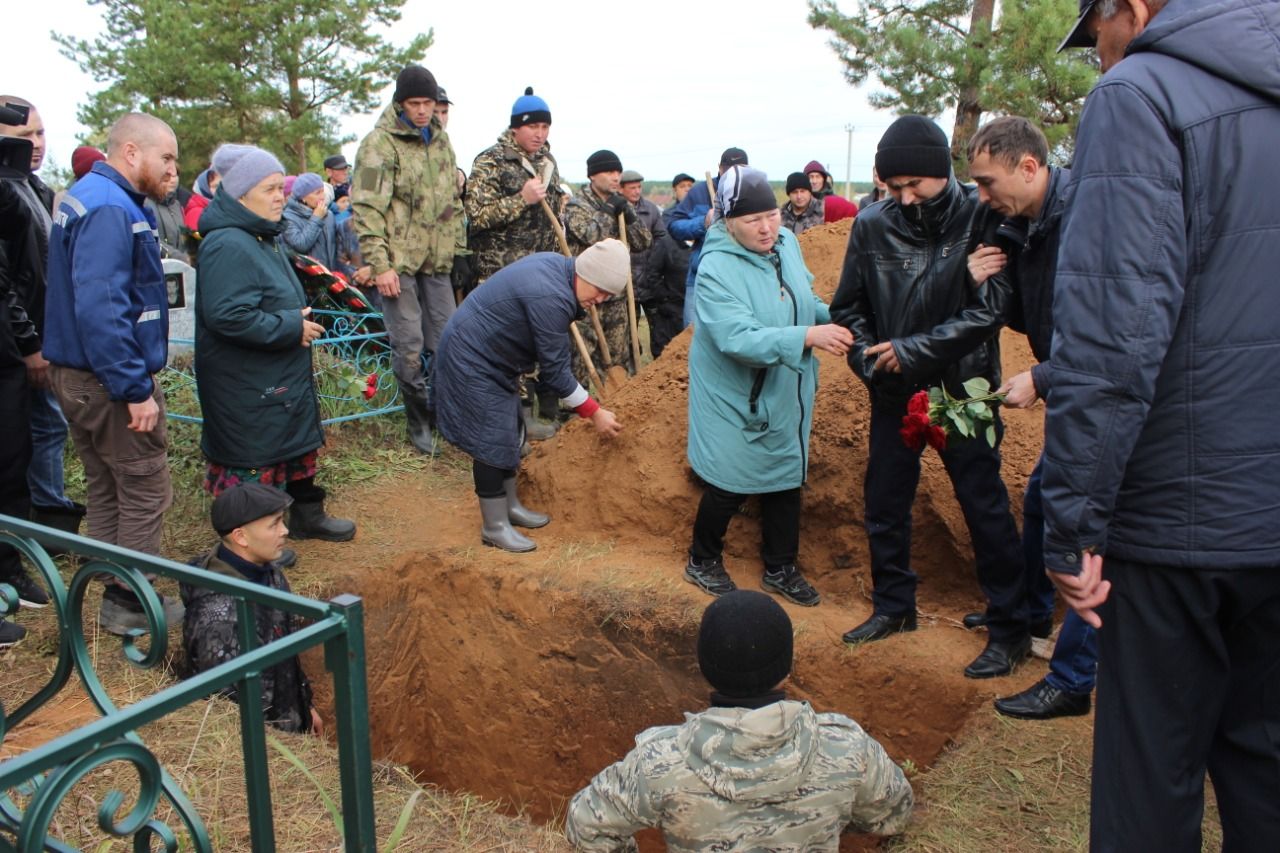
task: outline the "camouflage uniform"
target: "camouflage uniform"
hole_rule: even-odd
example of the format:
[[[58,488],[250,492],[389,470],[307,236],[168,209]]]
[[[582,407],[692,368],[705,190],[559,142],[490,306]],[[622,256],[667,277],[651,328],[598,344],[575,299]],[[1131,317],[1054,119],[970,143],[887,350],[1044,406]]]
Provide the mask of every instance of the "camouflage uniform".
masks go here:
[[[890,836],[904,830],[913,806],[913,793],[903,774],[874,739],[843,714],[816,714],[807,703],[783,700],[758,709],[716,708],[686,717],[684,725],[651,728],[636,737],[637,745],[625,759],[601,771],[569,804],[565,834],[576,850],[596,853],[637,850],[632,834],[644,828],[661,828],[670,853],[701,851],[837,851],[844,828]]]
[[[782,225],[792,230],[797,236],[806,230],[824,223],[824,206],[822,198],[814,196],[804,212],[798,216],[791,201],[786,202],[781,209]]]
[[[611,209],[587,184],[569,201],[565,209],[564,222],[569,247],[575,257],[594,244],[608,238],[619,238],[618,221]],[[624,293],[603,302],[597,309],[614,364],[624,365],[629,374],[634,374],[638,366],[632,358],[626,297]],[[643,252],[652,246],[652,234],[639,216],[627,226],[628,245],[633,252]],[[596,368],[603,369],[604,362],[590,318],[578,321],[578,326]],[[580,383],[586,388],[588,376],[586,368],[575,348],[574,355],[574,373]]]
[[[180,584],[180,593],[186,609],[183,625],[183,644],[187,655],[189,675],[201,673],[228,661],[241,654],[236,626],[238,621],[236,599],[206,588],[185,584]],[[304,732],[311,729],[312,690],[298,660],[295,656],[262,671],[261,681],[264,713],[268,722],[285,731]],[[295,630],[294,616],[278,610],[257,606],[257,639],[260,646],[289,635]],[[191,560],[191,565],[219,574],[242,580],[247,579],[219,555],[220,548],[215,548]],[[291,591],[282,571],[272,564],[264,570],[262,585],[284,592]],[[235,687],[228,687],[222,692],[230,698],[236,699]]]
[[[403,124],[394,102],[384,110],[373,130],[361,141],[356,160],[357,169],[351,185],[352,206],[363,263],[371,266],[375,276],[391,269],[401,274],[450,274],[455,254],[465,251],[462,203],[456,181],[456,159],[447,133],[435,118],[431,119],[431,142],[424,148],[420,129]]]
[[[543,178],[550,171],[546,199],[553,211],[560,211],[563,195],[555,162],[546,144],[534,155],[528,155],[516,145],[512,130],[506,130],[498,139],[497,143],[479,154],[474,161],[465,199],[465,208],[469,223],[469,242],[477,279],[482,282],[500,269],[521,258],[537,252],[561,252],[560,245],[552,226],[540,204],[528,205],[520,195],[521,189],[531,177]]]

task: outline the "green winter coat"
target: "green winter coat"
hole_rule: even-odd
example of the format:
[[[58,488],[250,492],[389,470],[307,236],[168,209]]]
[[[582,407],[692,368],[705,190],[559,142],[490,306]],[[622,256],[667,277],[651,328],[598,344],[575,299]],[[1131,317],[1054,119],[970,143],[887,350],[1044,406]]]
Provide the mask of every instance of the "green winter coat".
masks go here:
[[[430,123],[431,142],[424,145],[421,130],[401,121],[395,102],[385,109],[372,131],[364,138],[358,150],[351,194],[356,230],[364,263],[372,266],[375,275],[393,269],[401,275],[450,273],[455,255],[466,252],[462,205],[457,186],[455,155],[446,132],[434,117]]]
[[[284,223],[262,219],[220,188],[200,220],[203,239],[198,258],[198,283],[195,301],[195,364],[198,394],[204,419],[200,446],[209,460],[226,466],[255,468],[294,459],[320,447],[324,442],[313,375],[312,350],[302,346],[302,310],[306,305],[306,297],[279,238]]]
[[[688,460],[702,480],[733,493],[754,494],[798,488],[805,481],[818,366],[810,348],[803,346],[808,326],[830,322],[827,306],[811,292],[812,275],[806,268],[793,233],[781,228],[772,255],[762,255],[742,247],[729,234],[722,220],[707,232],[697,276],[695,331],[689,357]]]

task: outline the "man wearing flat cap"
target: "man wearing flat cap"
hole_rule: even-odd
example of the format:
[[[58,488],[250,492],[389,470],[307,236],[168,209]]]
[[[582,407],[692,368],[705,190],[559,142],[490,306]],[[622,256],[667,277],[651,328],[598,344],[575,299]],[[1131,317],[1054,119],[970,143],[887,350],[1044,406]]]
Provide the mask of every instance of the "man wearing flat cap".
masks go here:
[[[211,522],[220,544],[190,561],[193,567],[289,593],[290,587],[278,564],[288,532],[284,518],[292,500],[286,492],[257,482],[243,482],[219,494],[211,508]],[[182,583],[179,590],[187,611],[183,627],[183,642],[191,675],[209,670],[241,654],[237,630],[238,610],[236,599],[210,589]],[[296,656],[263,670],[261,682],[264,711],[267,721],[286,732],[321,732],[321,721],[313,706],[311,688]],[[256,635],[260,646],[290,635],[296,628],[293,615],[268,607],[256,606]],[[233,686],[224,693],[230,698],[236,698]]]
[[[409,65],[398,74],[395,94],[371,133],[362,141],[357,157],[358,168],[352,187],[352,204],[363,264],[370,265],[374,283],[381,297],[383,314],[393,353],[393,367],[405,408],[410,443],[420,452],[431,455],[438,453],[426,408],[425,360],[437,347],[440,335],[456,306],[451,277],[455,256],[466,251],[462,202],[456,180],[456,158],[446,131],[433,114],[439,95],[435,77],[423,66]]]
[[[871,207],[855,220],[831,312],[833,321],[845,325],[856,339],[847,357],[850,367],[868,388],[872,408],[865,480],[865,521],[871,556],[873,613],[843,638],[850,643],[880,640],[899,632],[916,630],[916,575],[911,568],[911,513],[920,472],[920,449],[908,447],[899,434],[909,398],[918,391],[942,385],[956,398],[968,398],[962,383],[979,376],[995,388],[1001,386],[998,336],[1012,287],[1000,276],[975,286],[968,274],[966,257],[981,241],[990,245],[1002,216],[979,204],[976,188],[962,186],[953,176],[948,138],[934,122],[919,114],[898,118],[881,137],[875,167],[889,189],[891,200]],[[972,538],[979,584],[987,600],[988,646],[964,671],[970,679],[1009,675],[1030,653],[1023,552],[1000,471],[999,437],[1003,429],[996,414],[994,447],[983,437],[950,436],[939,452],[964,514]]]
[[[788,699],[782,687],[793,666],[793,626],[783,607],[763,592],[737,590],[718,597],[704,611],[697,640],[699,669],[712,688],[709,710],[686,715],[684,724],[650,728],[636,737],[636,747],[622,760],[604,769],[569,803],[564,832],[577,851],[596,853],[636,850],[633,834],[645,828],[660,828],[669,851],[756,850],[837,851],[844,830],[894,836],[906,828],[914,805],[913,792],[903,773],[879,743],[850,718],[837,713],[817,713],[807,702]]]
[[[588,183],[567,204],[564,216],[565,229],[570,249],[576,257],[588,247],[602,240],[620,237],[619,216],[625,221],[628,245],[633,256],[649,249],[653,241],[652,234],[632,203],[621,193],[622,164],[618,156],[610,150],[600,150],[587,157]],[[632,356],[625,293],[609,299],[598,308],[599,316],[614,364],[622,364],[630,375],[639,368]],[[601,365],[605,362],[592,322],[583,319],[578,325],[594,364]],[[580,382],[586,382],[587,367],[575,351],[575,374]]]

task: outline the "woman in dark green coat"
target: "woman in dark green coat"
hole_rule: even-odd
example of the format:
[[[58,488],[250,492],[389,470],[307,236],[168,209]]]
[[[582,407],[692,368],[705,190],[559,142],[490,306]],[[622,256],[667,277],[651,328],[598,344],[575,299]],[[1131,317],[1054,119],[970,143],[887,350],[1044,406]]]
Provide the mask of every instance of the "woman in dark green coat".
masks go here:
[[[346,541],[355,535],[355,523],[328,516],[324,510],[324,490],[315,485],[318,449],[324,442],[313,375],[310,345],[324,330],[308,318],[310,308],[281,241],[284,168],[272,154],[254,146],[224,145],[213,154],[214,169],[223,177],[220,187],[198,222],[203,239],[198,259],[195,360],[197,387],[204,420],[201,444],[208,463],[205,487],[215,496],[239,482],[254,480],[286,490],[294,500],[288,522],[291,537]]]

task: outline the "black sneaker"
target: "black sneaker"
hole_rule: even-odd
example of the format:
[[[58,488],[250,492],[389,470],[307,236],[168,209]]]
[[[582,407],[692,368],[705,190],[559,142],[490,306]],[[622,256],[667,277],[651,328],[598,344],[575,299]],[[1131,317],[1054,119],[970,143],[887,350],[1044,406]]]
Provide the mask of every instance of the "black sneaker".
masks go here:
[[[685,578],[706,592],[714,596],[722,595],[736,590],[736,586],[726,572],[721,557],[708,560],[700,560],[690,556],[685,569]]]
[[[762,587],[768,591],[776,592],[793,603],[803,606],[817,606],[822,598],[818,592],[802,575],[799,569],[793,563],[773,569],[766,569],[762,579]]]
[[[20,568],[17,574],[8,578],[0,579],[0,583],[8,584],[14,587],[18,594],[22,606],[34,609],[40,609],[50,604],[50,598],[43,588],[33,579],[25,569]]]
[[[26,636],[27,632],[25,628],[17,624],[0,618],[0,648],[7,648],[16,644]]]

